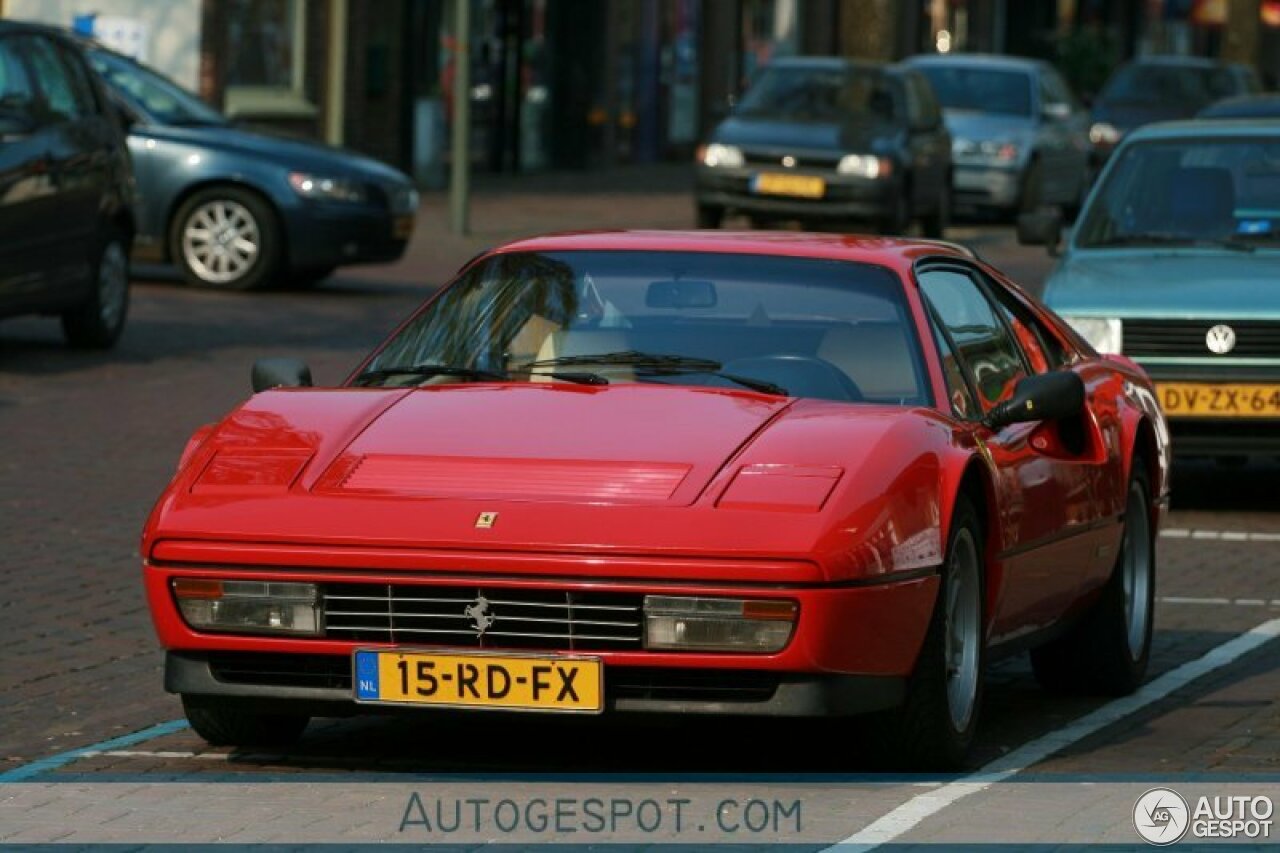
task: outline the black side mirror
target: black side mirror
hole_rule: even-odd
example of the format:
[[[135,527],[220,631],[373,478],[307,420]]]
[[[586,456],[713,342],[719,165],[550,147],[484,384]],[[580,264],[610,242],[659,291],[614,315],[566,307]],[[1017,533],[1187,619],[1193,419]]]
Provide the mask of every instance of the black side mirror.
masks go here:
[[[1085,391],[1083,382],[1078,375],[1068,369],[1041,374],[1029,375],[1018,382],[1010,399],[994,407],[983,420],[984,424],[995,431],[1009,424],[1042,421],[1054,421],[1077,416],[1084,411]]]
[[[1056,208],[1048,208],[1021,214],[1017,217],[1016,228],[1018,242],[1023,245],[1044,245],[1051,254],[1055,254],[1061,241],[1063,226],[1061,211]]]
[[[300,359],[285,357],[259,359],[254,364],[252,370],[252,386],[255,393],[278,387],[311,387],[313,383],[310,367]]]

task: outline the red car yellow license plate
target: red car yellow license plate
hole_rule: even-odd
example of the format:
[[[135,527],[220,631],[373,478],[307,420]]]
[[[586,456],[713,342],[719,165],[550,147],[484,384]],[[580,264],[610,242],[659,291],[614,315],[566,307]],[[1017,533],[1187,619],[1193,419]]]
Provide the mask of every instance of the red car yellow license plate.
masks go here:
[[[355,697],[358,702],[517,710],[596,713],[603,710],[603,663],[595,658],[546,655],[503,655],[482,653],[379,649],[354,652]]]
[[[1156,388],[1160,404],[1167,416],[1222,417],[1236,418],[1251,417],[1280,418],[1280,384],[1157,383]]]

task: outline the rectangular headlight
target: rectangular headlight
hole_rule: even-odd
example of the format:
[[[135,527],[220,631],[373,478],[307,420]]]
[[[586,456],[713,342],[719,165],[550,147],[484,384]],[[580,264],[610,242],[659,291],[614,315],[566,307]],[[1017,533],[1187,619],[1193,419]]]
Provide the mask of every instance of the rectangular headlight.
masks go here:
[[[793,631],[797,612],[796,604],[792,601],[772,599],[754,600],[649,595],[645,597],[645,647],[651,650],[729,651],[765,653],[778,651],[785,647]]]
[[[1082,337],[1101,354],[1121,354],[1123,350],[1123,327],[1122,320],[1118,318],[1073,316],[1063,316],[1064,320]]]
[[[172,581],[173,591],[183,617],[191,627],[202,630],[247,633],[318,635],[321,631],[321,619],[316,584],[302,583],[179,578]]]
[[[850,154],[842,157],[836,166],[839,174],[853,175],[869,179],[875,179],[881,177],[887,177],[892,171],[892,160],[868,154]]]

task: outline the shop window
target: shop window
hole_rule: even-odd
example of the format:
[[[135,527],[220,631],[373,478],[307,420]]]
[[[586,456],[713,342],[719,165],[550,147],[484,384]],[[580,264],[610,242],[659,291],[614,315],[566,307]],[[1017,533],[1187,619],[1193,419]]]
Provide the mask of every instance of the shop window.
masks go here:
[[[315,115],[315,107],[306,100],[304,93],[307,0],[229,0],[227,16],[227,112],[231,115],[298,117]]]

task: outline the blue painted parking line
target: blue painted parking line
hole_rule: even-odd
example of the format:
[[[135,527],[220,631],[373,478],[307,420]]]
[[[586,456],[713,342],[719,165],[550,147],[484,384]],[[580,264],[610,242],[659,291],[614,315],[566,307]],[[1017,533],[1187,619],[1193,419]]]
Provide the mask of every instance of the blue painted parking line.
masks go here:
[[[185,719],[178,719],[159,724],[136,732],[46,757],[4,772],[0,772],[0,783],[26,781],[74,762],[92,753],[126,748],[186,729],[189,725]]]

